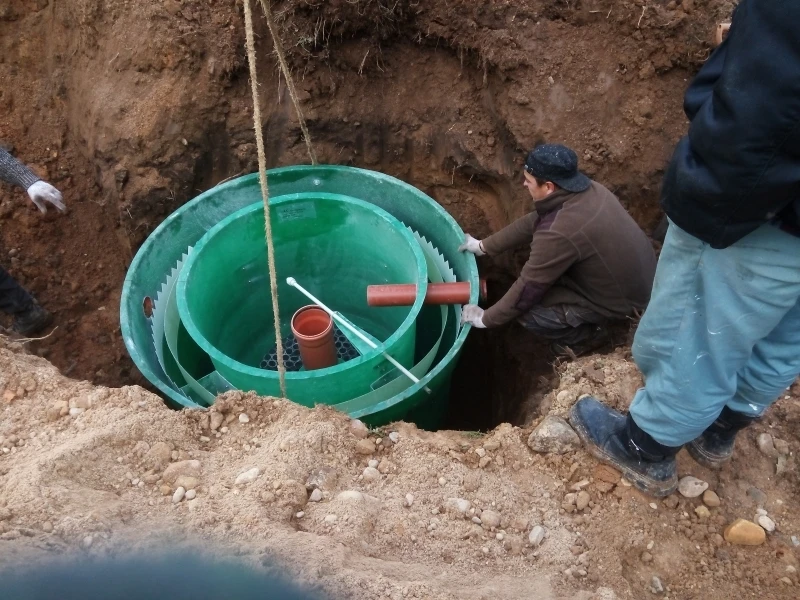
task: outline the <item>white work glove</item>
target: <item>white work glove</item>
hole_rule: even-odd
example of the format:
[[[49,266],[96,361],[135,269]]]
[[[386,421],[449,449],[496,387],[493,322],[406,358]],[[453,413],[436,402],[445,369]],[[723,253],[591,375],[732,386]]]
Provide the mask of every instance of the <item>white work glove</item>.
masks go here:
[[[63,202],[62,193],[50,184],[40,180],[31,185],[26,191],[33,202],[39,209],[42,213],[46,213],[46,203],[52,204],[59,210],[63,212],[67,209]]]
[[[481,241],[473,237],[469,234],[466,234],[464,243],[457,248],[459,252],[467,251],[477,256],[482,256],[486,254],[482,246]]]
[[[486,327],[483,322],[482,318],[484,314],[484,310],[476,305],[468,304],[462,307],[461,324],[469,324],[474,327],[482,329]]]

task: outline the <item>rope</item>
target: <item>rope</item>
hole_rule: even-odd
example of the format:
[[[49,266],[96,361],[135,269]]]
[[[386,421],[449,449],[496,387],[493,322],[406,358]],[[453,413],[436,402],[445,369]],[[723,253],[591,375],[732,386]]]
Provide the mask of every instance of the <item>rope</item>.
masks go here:
[[[273,17],[270,5],[268,0],[260,0],[266,19],[269,30],[273,39],[276,53],[295,109],[312,164],[317,166],[318,162],[311,143],[311,139],[299,101],[292,76],[287,64],[283,49]]]
[[[283,345],[280,332],[280,325],[276,269],[274,257],[274,251],[271,222],[269,207],[269,196],[266,171],[266,159],[262,131],[262,121],[258,96],[253,27],[250,0],[243,0],[246,32],[246,42],[249,66],[251,88],[253,100],[253,118],[257,147],[259,170],[259,178],[264,208],[265,224],[265,233],[267,246],[270,287],[277,347],[277,358],[281,397],[286,398],[286,375]]]

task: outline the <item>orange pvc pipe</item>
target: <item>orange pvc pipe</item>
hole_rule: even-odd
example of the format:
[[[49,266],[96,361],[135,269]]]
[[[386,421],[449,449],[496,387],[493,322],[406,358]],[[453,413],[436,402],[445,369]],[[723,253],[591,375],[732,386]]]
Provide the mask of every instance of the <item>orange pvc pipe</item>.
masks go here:
[[[306,370],[314,370],[329,367],[337,364],[338,360],[334,339],[333,321],[328,313],[314,305],[309,305],[299,309],[293,316],[291,322],[292,331],[297,341],[302,361]]]
[[[369,306],[377,307],[384,306],[409,306],[413,304],[416,298],[417,288],[416,284],[394,284],[390,285],[370,285],[367,289],[367,302]],[[428,285],[424,303],[434,305],[469,304],[471,289],[469,282],[448,282],[446,283],[432,283]],[[480,279],[480,297],[483,301],[486,296],[486,280]]]

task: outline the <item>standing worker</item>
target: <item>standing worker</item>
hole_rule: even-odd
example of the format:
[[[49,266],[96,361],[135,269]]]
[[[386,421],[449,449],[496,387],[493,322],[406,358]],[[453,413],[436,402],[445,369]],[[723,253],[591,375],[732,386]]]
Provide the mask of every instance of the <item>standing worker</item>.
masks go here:
[[[39,332],[52,322],[52,315],[38,304],[33,297],[0,266],[0,310],[14,317],[12,328],[18,334],[27,336]],[[61,193],[53,186],[37,177],[31,170],[19,162],[4,149],[0,147],[0,179],[27,190],[29,197],[42,213],[46,212],[46,203],[52,204],[62,212],[66,210]]]
[[[476,305],[465,305],[461,320],[478,328],[498,327],[516,319],[529,331],[550,341],[553,352],[560,356],[585,354],[605,344],[609,339],[606,324],[611,320],[626,319],[645,307],[650,297],[656,262],[654,251],[647,237],[611,192],[579,171],[576,153],[565,146],[548,144],[535,147],[529,154],[524,166],[524,185],[533,201],[533,211],[484,240],[477,240],[467,233],[465,242],[459,249],[480,256],[487,254],[491,256],[525,245],[530,245],[530,255],[517,280],[500,301],[485,311]]]
[[[736,8],[727,38],[705,63],[685,94],[684,109],[690,121],[689,134],[678,143],[663,182],[662,203],[670,223],[659,261],[652,299],[636,333],[632,354],[645,379],[645,387],[636,392],[627,417],[589,397],[572,406],[571,421],[592,454],[618,468],[641,490],[656,496],[668,495],[677,487],[676,454],[685,443],[691,456],[705,467],[718,468],[732,456],[736,434],[757,419],[800,374],[800,27],[800,3],[792,0],[743,0]]]

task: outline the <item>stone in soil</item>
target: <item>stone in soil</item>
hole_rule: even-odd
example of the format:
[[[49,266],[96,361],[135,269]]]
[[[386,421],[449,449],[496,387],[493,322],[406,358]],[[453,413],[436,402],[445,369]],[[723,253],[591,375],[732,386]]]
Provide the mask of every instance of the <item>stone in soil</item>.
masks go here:
[[[175,491],[172,497],[172,503],[176,504],[182,501],[187,491],[182,487],[178,487]]]
[[[360,454],[366,455],[370,455],[374,453],[376,449],[375,444],[371,439],[362,439],[355,445],[355,451]]]
[[[721,502],[718,496],[714,491],[710,490],[706,490],[703,494],[703,501],[706,506],[711,507],[720,507]]]
[[[254,481],[260,474],[260,470],[256,467],[254,467],[241,473],[236,477],[235,481],[235,485],[241,485],[250,483]]]
[[[486,510],[481,513],[481,523],[484,527],[489,529],[499,527],[501,520],[500,514],[495,511],[491,510]]]
[[[365,481],[371,482],[375,482],[381,480],[381,475],[379,471],[373,467],[369,466],[364,469],[363,474],[362,474]]]
[[[776,526],[774,521],[769,517],[765,515],[759,515],[757,519],[758,525],[762,527],[765,531],[771,533],[775,531]]]
[[[353,419],[350,423],[349,427],[351,434],[360,439],[363,439],[367,437],[369,433],[367,426],[361,421],[357,419]]]
[[[589,505],[591,498],[587,491],[582,491],[577,494],[575,505],[578,511],[585,510]]]
[[[654,594],[661,594],[664,592],[664,588],[660,578],[654,575],[651,580],[650,591]]]
[[[785,441],[777,438],[773,438],[773,443],[775,448],[779,455],[784,456],[789,454],[790,452],[789,444]]]
[[[306,481],[306,487],[310,489],[314,489],[329,490],[334,488],[338,480],[338,473],[333,467],[323,467],[312,470]]]
[[[199,479],[195,477],[181,476],[177,478],[174,484],[177,487],[182,487],[188,491],[195,488],[199,485]]]
[[[545,453],[564,454],[575,450],[580,447],[580,440],[578,436],[571,427],[563,418],[551,415],[546,417],[534,430],[530,435],[527,442],[529,447],[533,450],[540,453]]]
[[[448,498],[445,503],[445,508],[448,512],[457,513],[465,516],[471,507],[471,504],[468,500],[461,498]]]
[[[248,415],[245,413],[243,413],[239,415],[238,419],[240,423],[244,424],[249,423],[250,419]]]
[[[709,487],[707,482],[691,476],[684,476],[679,482],[678,490],[680,494],[687,498],[695,498],[701,495]]]
[[[167,467],[162,475],[162,479],[168,484],[174,484],[180,476],[199,477],[201,473],[202,466],[199,460],[185,460],[171,464]]]
[[[766,456],[773,458],[777,458],[778,453],[774,445],[772,436],[768,433],[760,433],[757,438],[757,444],[760,451]]]
[[[694,511],[698,517],[702,519],[708,519],[711,515],[710,511],[707,506],[703,505],[695,507]]]
[[[321,501],[323,496],[321,490],[317,488],[318,489],[314,489],[309,497],[309,501],[312,502],[317,502]]]
[[[405,495],[404,506],[409,507],[413,506],[414,500],[414,496],[409,493]]]
[[[218,429],[223,424],[224,420],[224,414],[217,412],[212,412],[210,418],[210,429],[214,431]]]
[[[530,544],[534,547],[538,547],[543,542],[546,532],[542,526],[538,525],[533,527],[529,535],[528,539]]]
[[[764,543],[766,539],[766,535],[764,529],[755,523],[744,519],[738,519],[727,526],[724,532],[724,537],[727,542],[737,545],[760,545]]]
[[[196,490],[192,489],[186,492],[185,497],[186,500],[192,500],[196,498],[197,494]]]

